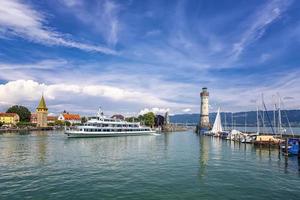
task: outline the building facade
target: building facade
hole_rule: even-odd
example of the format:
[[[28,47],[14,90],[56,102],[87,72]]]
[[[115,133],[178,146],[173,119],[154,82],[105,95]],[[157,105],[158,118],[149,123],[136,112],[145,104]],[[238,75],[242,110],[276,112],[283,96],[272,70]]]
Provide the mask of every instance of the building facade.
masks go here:
[[[79,114],[61,113],[63,114],[61,114],[58,116],[58,120],[63,121],[67,121],[71,123],[72,124],[80,124],[81,122],[81,118]]]
[[[14,113],[0,113],[0,122],[4,124],[15,125],[19,122],[20,119],[18,114]]]
[[[47,127],[47,123],[48,109],[46,106],[46,105],[43,95],[42,97],[37,108],[36,109],[36,119],[37,127]]]
[[[37,114],[35,113],[31,113],[30,122],[34,124],[37,124]],[[55,121],[59,118],[56,116],[47,116],[47,123],[55,123]]]
[[[37,114],[35,113],[31,113],[30,119],[30,123],[36,124],[37,122]]]
[[[59,118],[56,116],[47,116],[47,122],[50,123],[55,123],[55,121]]]
[[[204,87],[203,89],[202,87],[202,92],[200,94],[201,101],[200,112],[200,123],[199,121],[200,128],[208,128],[210,127],[209,118],[209,93],[206,87]]]

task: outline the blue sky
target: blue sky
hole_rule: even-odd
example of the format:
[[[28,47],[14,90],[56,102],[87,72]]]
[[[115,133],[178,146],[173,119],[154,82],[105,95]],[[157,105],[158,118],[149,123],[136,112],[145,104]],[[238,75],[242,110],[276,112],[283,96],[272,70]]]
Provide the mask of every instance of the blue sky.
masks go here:
[[[199,92],[203,86],[209,87],[211,111],[215,111],[219,105],[223,111],[232,111],[255,110],[255,102],[263,92],[269,107],[277,100],[273,97],[279,92],[285,103],[285,109],[300,109],[300,65],[300,2],[289,0],[215,1],[211,0],[181,1],[170,1],[154,0],[150,1],[128,0],[117,1],[101,0],[94,1],[74,0],[48,0],[43,1],[23,0],[0,0],[0,111],[13,104],[23,104],[34,110],[42,93],[44,93],[50,112],[58,113],[64,110],[85,114],[92,114],[101,105],[108,114],[118,113],[132,115],[151,110],[162,112],[168,110],[172,113],[199,113]]]

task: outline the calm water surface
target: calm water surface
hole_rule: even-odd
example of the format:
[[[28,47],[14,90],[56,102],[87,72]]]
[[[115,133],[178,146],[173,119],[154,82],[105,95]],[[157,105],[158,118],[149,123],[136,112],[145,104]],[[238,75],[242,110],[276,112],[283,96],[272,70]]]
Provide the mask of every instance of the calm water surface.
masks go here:
[[[133,136],[129,137],[68,139],[60,132],[33,132],[29,134],[0,134],[0,199],[56,199],[191,199],[300,199],[300,164],[297,157],[290,158],[286,161],[276,150],[262,149],[256,148],[251,145],[240,144],[209,137],[200,137],[190,132],[167,133],[156,136]]]

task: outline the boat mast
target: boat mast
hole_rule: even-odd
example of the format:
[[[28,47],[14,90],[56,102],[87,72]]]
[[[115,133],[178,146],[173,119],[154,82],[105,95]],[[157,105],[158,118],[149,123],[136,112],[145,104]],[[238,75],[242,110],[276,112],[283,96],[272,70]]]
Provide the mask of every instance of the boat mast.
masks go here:
[[[262,110],[262,125],[263,129],[262,127],[263,131],[264,133],[265,131],[265,125],[264,114],[264,110]],[[264,99],[263,94],[263,92],[261,98],[262,96],[262,106],[264,102],[264,101],[263,97]]]
[[[260,129],[259,120],[259,108],[257,104],[257,118],[256,116],[257,120],[256,118],[257,122],[257,134],[259,135],[260,130],[258,129]]]
[[[247,119],[247,113],[245,111],[245,123],[244,132],[246,133]]]
[[[276,125],[276,109],[277,111],[276,100],[274,103],[273,116],[273,126],[275,129]],[[274,96],[273,95],[273,97],[274,97]]]
[[[226,132],[227,127],[226,114],[226,112],[224,112],[225,117],[224,115],[225,121],[225,125],[224,129]]]
[[[281,136],[282,138],[282,127],[281,112],[281,103],[279,98],[278,112],[278,130],[279,128],[278,132]]]
[[[275,134],[272,124],[272,123],[268,114],[267,108],[265,104],[264,99],[262,99],[263,101],[263,106],[266,112],[266,115],[269,123],[271,127],[272,133]]]
[[[231,129],[233,130],[234,126],[233,128],[233,112],[231,112],[231,127],[232,125]]]
[[[286,110],[284,110],[284,114],[286,115],[286,119],[291,133],[292,133],[292,134],[294,138],[294,133],[292,128],[291,127],[290,123]],[[277,93],[280,104],[280,108],[282,106],[284,109],[284,103],[281,98],[279,93]],[[285,129],[282,128],[282,132],[285,132]],[[281,113],[281,108],[280,111]],[[282,122],[281,125],[282,127]]]

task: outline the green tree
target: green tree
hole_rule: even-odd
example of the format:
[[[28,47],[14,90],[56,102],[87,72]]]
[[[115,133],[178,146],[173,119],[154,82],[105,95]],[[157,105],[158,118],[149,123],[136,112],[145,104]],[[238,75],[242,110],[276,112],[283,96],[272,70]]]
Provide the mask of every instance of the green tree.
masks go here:
[[[0,121],[0,128],[3,124],[2,121],[1,123]]]
[[[64,126],[64,122],[60,120],[55,120],[54,125],[59,126]]]
[[[153,112],[149,112],[143,115],[143,120],[146,126],[148,126],[153,127],[155,122],[155,114]]]
[[[133,117],[129,117],[125,119],[127,122],[139,122],[140,121],[139,118]]]
[[[143,115],[139,115],[138,117],[138,121],[144,123],[144,119]]]
[[[22,122],[29,122],[30,120],[31,113],[28,108],[25,107],[20,105],[15,105],[11,107],[5,112],[8,113],[15,113],[19,115],[21,123]]]
[[[56,124],[54,122],[50,122],[46,124],[49,126],[54,126]]]
[[[65,125],[69,127],[70,125],[71,127],[71,123],[69,121],[65,121]]]

